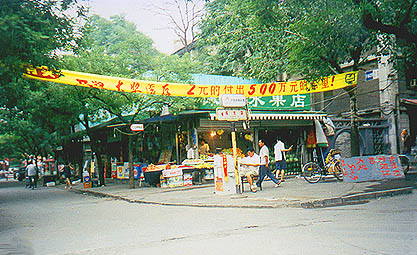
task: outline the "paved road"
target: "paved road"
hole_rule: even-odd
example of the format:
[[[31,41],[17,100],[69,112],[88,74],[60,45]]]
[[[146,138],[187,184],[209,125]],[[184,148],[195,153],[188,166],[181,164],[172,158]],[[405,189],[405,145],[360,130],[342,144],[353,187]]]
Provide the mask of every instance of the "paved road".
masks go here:
[[[413,194],[375,200],[367,204],[319,209],[303,209],[289,208],[267,209],[203,208],[172,207],[138,204],[133,204],[122,201],[92,197],[56,188],[43,188],[36,190],[27,190],[19,183],[10,183],[0,182],[0,255],[19,251],[23,254],[146,254],[218,254],[390,254],[417,254],[417,194]]]

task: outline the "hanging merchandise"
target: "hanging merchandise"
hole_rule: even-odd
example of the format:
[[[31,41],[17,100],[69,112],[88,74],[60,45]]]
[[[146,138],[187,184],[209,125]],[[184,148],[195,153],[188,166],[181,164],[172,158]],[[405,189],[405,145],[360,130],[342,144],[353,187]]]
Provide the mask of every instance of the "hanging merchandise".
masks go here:
[[[327,139],[325,135],[322,127],[319,121],[318,120],[314,120],[315,125],[316,137],[316,142],[318,147],[328,147],[329,145]]]
[[[252,143],[253,139],[251,134],[245,134],[244,137],[247,141],[251,141]]]
[[[316,136],[315,131],[313,128],[312,131],[311,129],[307,138],[306,147],[309,148],[315,148],[316,146]]]

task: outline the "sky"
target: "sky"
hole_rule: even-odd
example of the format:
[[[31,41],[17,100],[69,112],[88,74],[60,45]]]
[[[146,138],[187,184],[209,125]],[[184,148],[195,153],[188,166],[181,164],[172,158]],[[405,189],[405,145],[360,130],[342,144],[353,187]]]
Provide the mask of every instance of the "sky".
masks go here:
[[[168,2],[174,3],[174,0],[90,0],[88,4],[90,7],[90,14],[97,14],[107,19],[112,16],[121,14],[125,15],[127,20],[135,23],[138,31],[139,31],[150,37],[154,42],[154,47],[164,53],[171,54],[182,47],[179,42],[175,42],[177,38],[174,32],[169,27],[169,18],[165,16],[156,14],[156,8],[153,8],[154,11],[151,10],[153,5],[166,7]]]

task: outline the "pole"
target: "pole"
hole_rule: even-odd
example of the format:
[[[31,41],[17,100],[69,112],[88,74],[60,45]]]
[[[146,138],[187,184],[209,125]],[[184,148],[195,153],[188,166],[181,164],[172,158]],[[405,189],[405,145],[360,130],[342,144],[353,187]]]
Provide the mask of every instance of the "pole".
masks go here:
[[[177,131],[175,135],[176,149],[176,164],[180,164],[181,161],[180,160],[179,142],[179,135]]]
[[[235,169],[236,190],[236,193],[239,194],[241,193],[239,179],[239,175],[237,158],[237,154],[236,137],[236,131],[235,122],[231,122],[231,135],[233,150],[233,154]]]
[[[133,139],[132,135],[129,135],[128,138],[128,151],[129,169],[129,187],[130,189],[134,189],[135,187],[134,177],[133,162]]]

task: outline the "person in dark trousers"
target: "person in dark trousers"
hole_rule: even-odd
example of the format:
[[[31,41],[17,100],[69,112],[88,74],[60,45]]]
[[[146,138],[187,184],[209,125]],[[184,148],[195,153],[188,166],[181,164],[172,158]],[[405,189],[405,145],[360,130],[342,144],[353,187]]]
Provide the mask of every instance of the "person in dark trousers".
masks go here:
[[[35,176],[37,171],[36,166],[33,161],[30,161],[27,167],[26,168],[26,173],[28,177],[29,181],[29,188],[33,189],[32,190],[36,187]]]
[[[63,170],[63,173],[65,177],[65,182],[66,184],[65,189],[72,189],[71,176],[71,170],[73,170],[73,167],[68,163],[67,163],[62,166],[61,170]]]
[[[285,152],[287,152],[291,150],[293,146],[292,146],[287,149],[286,150],[285,145],[277,136],[277,142],[274,147],[274,151],[276,166],[276,175],[277,179],[280,173],[281,175],[280,181],[283,182],[286,168],[286,157]]]
[[[269,165],[269,150],[267,146],[265,144],[263,140],[259,140],[258,145],[259,143],[260,149],[260,155],[259,153],[260,161],[259,174],[259,178],[256,184],[259,189],[261,190],[263,179],[267,176],[275,183],[275,187],[279,187],[280,182],[271,171]]]
[[[409,157],[411,155],[411,151],[412,143],[410,136],[408,133],[407,129],[403,129],[401,134],[401,138],[403,143],[403,154],[407,155]]]

